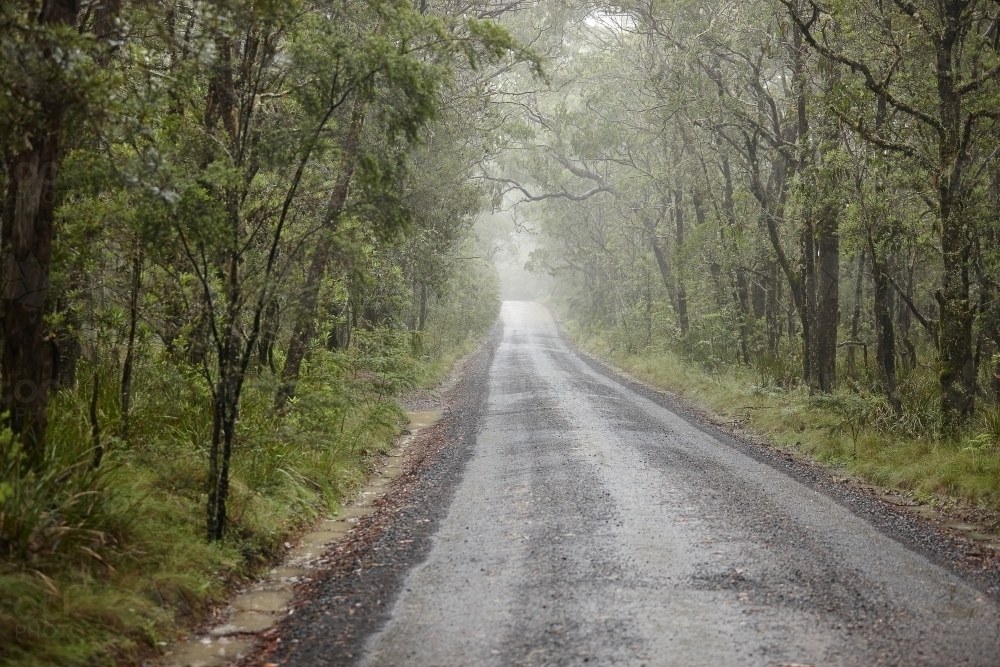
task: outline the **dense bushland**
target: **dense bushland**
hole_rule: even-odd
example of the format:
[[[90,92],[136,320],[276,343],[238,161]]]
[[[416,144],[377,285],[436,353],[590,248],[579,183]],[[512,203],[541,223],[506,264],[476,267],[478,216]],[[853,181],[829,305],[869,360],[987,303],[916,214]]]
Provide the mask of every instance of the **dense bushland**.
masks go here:
[[[0,545],[5,563],[1,576],[3,658],[13,664],[91,664],[136,659],[176,637],[177,628],[194,621],[231,588],[281,555],[290,532],[336,510],[338,502],[362,482],[375,457],[386,450],[404,422],[395,398],[410,387],[436,383],[451,358],[465,350],[492,324],[498,303],[495,286],[482,285],[480,276],[453,276],[454,288],[477,293],[493,307],[458,327],[449,324],[448,303],[436,300],[422,341],[434,356],[414,357],[412,332],[385,328],[356,330],[349,348],[331,351],[320,345],[310,352],[293,408],[283,415],[273,409],[276,376],[265,369],[247,382],[233,454],[228,505],[229,532],[224,542],[208,543],[204,535],[207,457],[211,433],[210,397],[195,369],[180,367],[161,350],[142,349],[135,372],[130,433],[127,440],[114,435],[121,426],[120,398],[114,380],[121,375],[121,364],[80,362],[80,371],[100,379],[96,410],[106,451],[98,469],[93,467],[90,384],[53,395],[47,456],[40,466],[28,467],[9,431],[5,431],[0,522]]]
[[[494,194],[469,177],[494,148],[495,110],[480,101],[496,75],[521,63],[537,75],[538,61],[493,22],[497,8],[370,0],[355,2],[86,2],[48,0],[0,5],[0,149],[2,273],[0,475],[0,661],[9,664],[94,665],[136,661],[174,638],[179,625],[196,619],[230,587],[279,555],[289,532],[338,506],[401,427],[400,394],[434,381],[490,327],[499,309],[499,283],[473,224]]]

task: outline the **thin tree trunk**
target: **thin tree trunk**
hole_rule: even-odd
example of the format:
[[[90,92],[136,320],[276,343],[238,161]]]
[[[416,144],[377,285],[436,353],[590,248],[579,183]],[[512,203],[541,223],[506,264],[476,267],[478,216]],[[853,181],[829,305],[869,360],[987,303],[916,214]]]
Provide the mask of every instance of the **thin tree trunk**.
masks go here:
[[[750,325],[749,318],[749,283],[744,268],[738,264],[734,272],[733,301],[735,307],[739,337],[740,354],[744,364],[749,365],[750,361],[749,346],[748,342]],[[726,226],[719,229],[724,248],[726,246],[725,229],[731,230],[728,248],[734,258],[738,261],[738,252],[735,230],[736,220],[733,183],[731,170],[728,157],[722,156],[720,167],[724,180],[723,197],[723,213],[725,218]]]
[[[104,448],[100,438],[100,432],[98,418],[99,378],[98,372],[95,370],[92,381],[92,395],[89,407],[89,416],[91,428],[91,444],[93,452],[92,468],[97,469],[102,462],[104,454]]]
[[[812,392],[818,389],[817,359],[818,355],[817,318],[816,231],[813,216],[814,207],[810,204],[806,206],[802,216],[800,236],[802,248],[801,275],[798,286],[800,297],[798,304],[802,321],[803,351],[803,378]],[[793,88],[795,93],[797,125],[796,129],[797,153],[795,168],[812,188],[816,189],[815,166],[809,139],[809,120],[807,114],[807,85],[804,60],[805,54],[802,32],[796,24],[792,30]]]
[[[356,154],[365,118],[365,103],[359,99],[354,106],[340,171],[329,200],[321,231],[321,235],[312,255],[310,265],[300,298],[295,309],[293,330],[275,402],[277,408],[282,409],[295,394],[296,386],[305,354],[315,335],[314,319],[320,290],[332,252],[332,233],[337,229],[342,211],[347,201],[348,191],[356,166]]]
[[[121,410],[120,437],[125,440],[128,436],[130,416],[130,404],[137,324],[138,320],[138,303],[141,284],[143,263],[143,249],[139,241],[133,261],[129,316],[129,330],[126,356],[123,366],[120,390]]]
[[[427,310],[427,286],[425,282],[420,283],[420,295],[419,312],[416,331],[423,332],[425,327]]]
[[[75,311],[69,307],[68,299],[61,297],[56,304],[56,311],[58,315],[58,324],[54,332],[54,344],[58,358],[58,369],[54,369],[53,380],[58,388],[75,389],[77,384],[77,370],[78,362],[82,354],[82,347],[79,337],[79,319]],[[76,274],[75,268],[71,273],[67,292],[72,292],[80,287]]]
[[[876,360],[880,373],[882,388],[894,410],[898,412],[901,409],[897,395],[895,360],[895,338],[894,327],[889,306],[890,286],[888,270],[884,262],[878,260],[873,239],[869,234],[868,243],[872,261],[872,270],[874,289],[874,311],[876,342]]]
[[[838,211],[831,205],[824,205],[817,220],[818,252],[816,306],[815,355],[813,362],[816,377],[815,384],[820,392],[831,392],[836,386],[836,365],[839,311],[840,256],[839,244]]]
[[[258,344],[258,373],[262,371],[265,364],[273,374],[276,371],[273,359],[273,349],[278,329],[279,304],[276,299],[272,299],[265,309],[260,340]]]
[[[814,360],[816,353],[816,340],[813,334],[816,328],[815,307],[815,278],[813,262],[807,262],[802,272],[802,279],[799,284],[801,294],[799,308],[802,332],[802,347],[803,353],[802,364],[803,380],[809,387],[812,392],[816,389],[815,385]]]
[[[681,336],[686,335],[689,327],[685,287],[680,274],[679,260],[684,241],[685,225],[683,206],[683,192],[678,188],[674,194],[675,238],[675,256],[678,261],[678,269],[676,277],[676,291],[678,319]]]
[[[779,299],[778,295],[780,283],[777,264],[771,260],[767,262],[768,272],[765,287],[765,305],[764,310],[768,341],[768,350],[772,353],[777,353],[780,339],[778,321]]]
[[[851,321],[851,341],[857,341],[860,331],[860,325],[862,310],[864,287],[864,280],[866,260],[866,252],[862,249],[859,253],[855,286],[854,301],[854,306]],[[847,351],[847,365],[852,375],[856,372],[855,346],[851,345]]]
[[[218,373],[213,394],[213,425],[209,467],[210,471],[207,510],[207,537],[210,542],[222,540],[226,530],[229,471],[235,422],[239,404],[242,369],[241,358],[242,345],[240,307],[242,292],[241,257],[238,245],[246,235],[240,211],[240,196],[230,188],[219,193],[227,209],[232,243],[225,256],[225,311],[222,317],[222,329],[215,340],[217,354],[216,365]],[[239,106],[234,84],[232,56],[232,43],[230,37],[218,37],[215,71],[208,87],[205,117],[205,124],[208,132],[214,132],[220,120],[226,133],[230,154],[235,156],[238,167],[243,154],[239,151],[241,132]],[[211,309],[211,290],[205,288],[206,308]],[[253,324],[259,328],[259,320]]]

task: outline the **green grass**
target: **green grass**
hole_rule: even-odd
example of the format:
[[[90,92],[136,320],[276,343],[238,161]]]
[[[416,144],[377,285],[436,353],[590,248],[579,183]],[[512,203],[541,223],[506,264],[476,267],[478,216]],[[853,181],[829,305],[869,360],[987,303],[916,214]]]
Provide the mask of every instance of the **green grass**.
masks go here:
[[[50,449],[44,466],[31,472],[6,433],[0,441],[0,664],[24,667],[137,664],[180,635],[237,586],[279,558],[288,535],[336,509],[340,500],[362,484],[378,454],[386,451],[405,420],[394,398],[412,385],[434,385],[471,343],[450,347],[422,360],[415,358],[404,334],[394,331],[357,332],[350,351],[313,350],[298,388],[298,395],[288,415],[277,416],[271,408],[276,381],[270,373],[252,374],[245,392],[234,453],[227,539],[220,544],[206,543],[204,523],[207,453],[211,416],[203,381],[191,370],[148,349],[136,371],[131,431],[126,441],[116,437],[119,422],[117,365],[81,366],[78,390],[57,392],[50,406]],[[93,372],[100,377],[99,416],[107,455],[98,471],[89,470],[92,456],[88,411]]]
[[[980,406],[977,417],[959,437],[945,440],[937,435],[936,388],[931,370],[917,371],[901,380],[900,393],[904,406],[901,414],[894,413],[883,398],[858,381],[852,389],[843,388],[829,396],[810,396],[806,388],[788,381],[786,371],[763,362],[750,367],[697,363],[665,347],[649,347],[628,351],[608,332],[584,330],[570,322],[566,326],[582,349],[610,362],[638,380],[678,394],[702,410],[768,438],[774,445],[840,468],[868,482],[908,492],[927,501],[948,505],[959,503],[979,510],[983,516],[996,517],[1000,510],[1000,409],[994,405]]]

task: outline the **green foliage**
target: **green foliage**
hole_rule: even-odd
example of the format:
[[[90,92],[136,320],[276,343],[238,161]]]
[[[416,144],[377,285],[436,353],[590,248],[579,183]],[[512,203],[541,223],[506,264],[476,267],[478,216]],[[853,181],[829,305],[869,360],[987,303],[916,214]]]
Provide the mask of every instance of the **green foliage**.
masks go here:
[[[163,353],[144,352],[136,372],[131,434],[127,442],[114,437],[121,419],[114,382],[119,366],[82,367],[84,377],[94,369],[102,381],[98,404],[102,438],[109,449],[100,468],[93,470],[88,411],[90,383],[55,395],[58,418],[50,424],[50,458],[38,470],[25,467],[18,445],[4,434],[0,486],[0,601],[0,655],[7,665],[90,665],[139,660],[174,638],[177,628],[198,617],[230,587],[279,557],[289,532],[323,514],[335,512],[339,501],[362,483],[374,456],[384,453],[405,420],[393,398],[425,377],[439,357],[421,363],[411,356],[408,332],[386,329],[358,332],[349,350],[328,351],[320,346],[313,350],[294,406],[284,418],[271,409],[275,378],[266,373],[252,380],[244,398],[233,466],[230,537],[225,543],[206,544],[203,537],[204,459],[211,423],[208,394],[199,376]],[[444,301],[429,325],[451,321]],[[452,359],[445,337],[440,339],[439,354]]]
[[[884,397],[852,392],[840,392],[831,394],[821,394],[810,397],[811,405],[818,409],[830,411],[842,419],[835,427],[836,431],[848,434],[853,445],[852,456],[856,457],[858,441],[861,436],[866,433],[876,414],[880,411],[884,412],[887,407]]]
[[[494,139],[480,129],[491,112],[478,104],[493,72],[523,62],[537,75],[540,60],[494,21],[452,16],[396,0],[304,5],[296,0],[83,6],[62,25],[45,25],[30,2],[4,3],[0,11],[0,176],[9,195],[26,175],[15,156],[57,128],[61,150],[41,176],[54,180],[55,233],[42,332],[50,354],[33,369],[52,383],[44,460],[28,465],[20,438],[0,432],[0,663],[29,665],[88,665],[138,662],[199,617],[231,587],[280,555],[288,533],[336,507],[362,480],[404,422],[396,398],[439,375],[490,328],[499,308],[496,274],[477,254],[471,228],[489,193],[469,178]],[[320,297],[295,401],[278,411],[275,399],[303,291],[318,286]],[[231,528],[223,541],[205,543],[205,506],[213,502],[209,488],[225,493],[218,464],[231,463],[226,511],[215,522]],[[310,263],[320,249],[332,257],[316,278]],[[335,212],[331,191],[347,192]],[[3,218],[4,242],[9,242],[10,220]],[[94,467],[98,443],[104,459]]]

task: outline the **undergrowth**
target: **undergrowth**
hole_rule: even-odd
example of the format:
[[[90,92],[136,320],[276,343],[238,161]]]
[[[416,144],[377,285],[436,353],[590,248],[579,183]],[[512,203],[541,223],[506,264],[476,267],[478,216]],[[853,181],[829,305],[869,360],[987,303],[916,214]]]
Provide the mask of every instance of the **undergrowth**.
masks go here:
[[[433,384],[470,345],[469,340],[435,350],[434,355],[414,356],[409,333],[391,330],[357,331],[349,351],[313,350],[299,384],[298,398],[285,416],[272,410],[275,377],[267,368],[250,378],[242,406],[232,472],[229,534],[221,544],[208,544],[204,534],[207,448],[211,425],[210,399],[195,369],[150,349],[135,372],[130,432],[123,439],[117,385],[121,370],[118,364],[80,365],[80,388],[55,392],[49,411],[49,447],[44,465],[31,469],[7,432],[0,437],[0,664],[22,666],[135,664],[173,639],[238,584],[281,556],[287,534],[336,509],[338,502],[363,482],[375,455],[385,451],[402,424],[403,413],[393,399],[410,386]],[[93,375],[97,374],[99,434],[107,453],[96,471],[89,413]]]
[[[845,374],[840,389],[830,395],[810,395],[785,362],[762,359],[749,366],[721,365],[717,362],[689,358],[666,345],[630,349],[618,344],[614,332],[581,328],[572,321],[565,324],[582,349],[611,362],[639,380],[673,391],[729,422],[767,436],[779,446],[794,449],[814,459],[842,467],[870,483],[910,492],[918,497],[948,503],[961,502],[996,515],[1000,510],[1000,406],[981,400],[975,417],[962,434],[947,439],[940,435],[937,407],[937,382],[931,369],[918,368],[901,376],[899,390],[901,409],[896,411],[874,387],[874,380],[861,374],[853,378]]]

